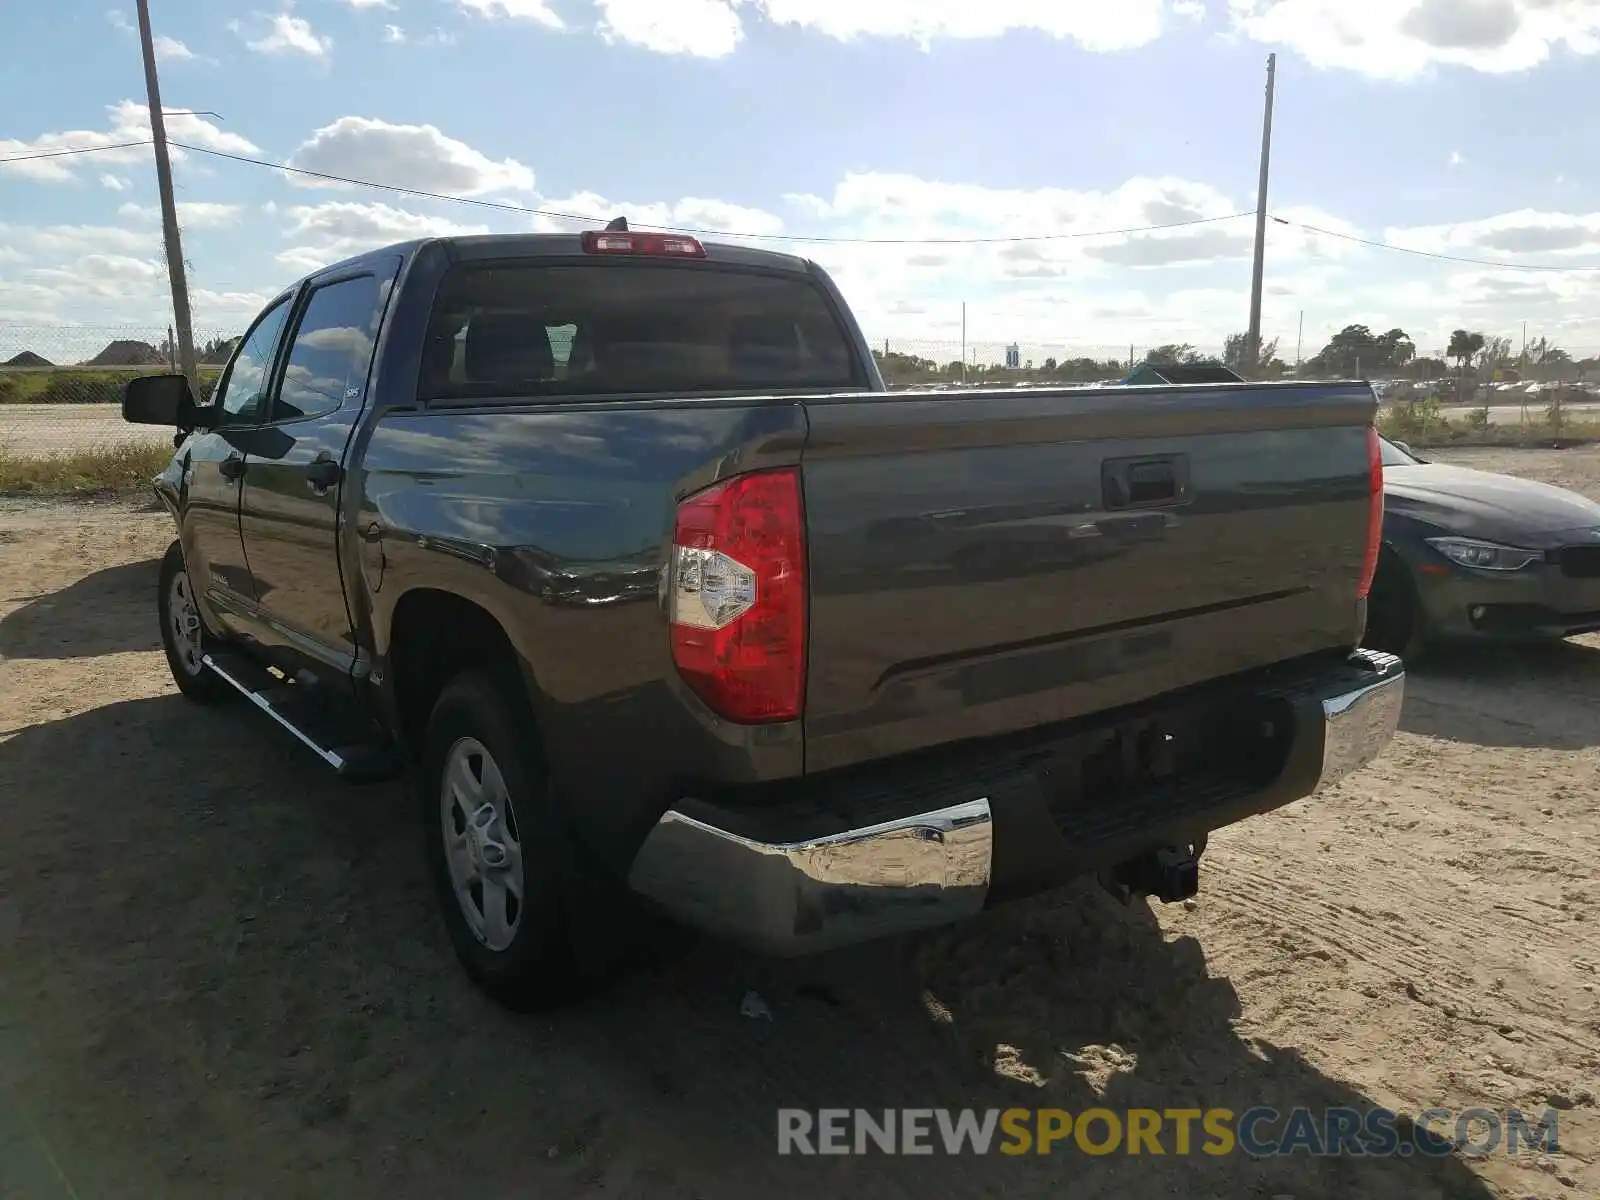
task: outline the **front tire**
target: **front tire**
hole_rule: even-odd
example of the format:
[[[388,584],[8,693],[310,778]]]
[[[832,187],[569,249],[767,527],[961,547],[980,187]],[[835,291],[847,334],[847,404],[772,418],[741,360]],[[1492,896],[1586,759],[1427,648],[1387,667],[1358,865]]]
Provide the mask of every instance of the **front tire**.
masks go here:
[[[181,543],[175,540],[168,548],[162,560],[159,577],[158,604],[162,644],[174,682],[187,699],[203,705],[213,705],[229,699],[233,690],[202,662],[215,642],[204,625],[185,563]]]
[[[470,978],[493,999],[513,1011],[549,1010],[584,1000],[617,978],[627,959],[621,954],[641,929],[629,919],[632,906],[622,891],[584,863],[584,857],[551,796],[547,776],[513,686],[486,672],[470,671],[451,682],[439,697],[427,726],[420,779],[428,857],[437,897],[455,953]]]
[[[1406,563],[1390,549],[1385,548],[1381,554],[1369,599],[1367,631],[1362,644],[1368,648],[1397,655],[1408,662],[1420,657],[1426,647],[1426,617],[1415,582]]]

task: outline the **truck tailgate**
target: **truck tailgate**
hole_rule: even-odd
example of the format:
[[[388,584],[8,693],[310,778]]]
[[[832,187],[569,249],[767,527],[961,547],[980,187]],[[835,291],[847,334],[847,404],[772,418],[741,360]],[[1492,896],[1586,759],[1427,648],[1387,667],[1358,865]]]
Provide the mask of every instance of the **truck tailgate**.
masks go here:
[[[1191,684],[1357,642],[1362,617],[1356,595],[1367,537],[1370,487],[1367,429],[1376,414],[1373,393],[1361,383],[947,393],[807,400],[809,433],[802,461],[811,593],[805,732],[808,773],[967,738],[1000,734],[1101,712]]]

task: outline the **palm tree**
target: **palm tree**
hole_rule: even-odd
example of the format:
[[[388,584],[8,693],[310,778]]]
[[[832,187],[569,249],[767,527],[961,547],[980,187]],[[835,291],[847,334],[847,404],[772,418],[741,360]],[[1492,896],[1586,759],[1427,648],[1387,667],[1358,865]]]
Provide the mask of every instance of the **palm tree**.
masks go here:
[[[1458,360],[1459,366],[1459,374],[1458,397],[1464,392],[1467,375],[1472,361],[1485,346],[1485,336],[1481,333],[1459,329],[1452,332],[1446,352],[1447,357]]]

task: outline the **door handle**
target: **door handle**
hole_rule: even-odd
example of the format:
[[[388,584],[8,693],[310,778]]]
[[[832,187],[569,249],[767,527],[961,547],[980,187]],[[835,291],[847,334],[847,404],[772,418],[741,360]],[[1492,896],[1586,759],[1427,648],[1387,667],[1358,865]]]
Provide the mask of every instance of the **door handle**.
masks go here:
[[[341,471],[339,463],[330,456],[323,454],[304,467],[304,473],[309,486],[318,493],[325,492],[339,482]]]
[[[1187,455],[1109,459],[1102,463],[1103,504],[1109,510],[1187,503],[1189,496],[1189,466]]]
[[[218,470],[223,479],[231,482],[235,482],[242,478],[246,469],[246,460],[240,454],[232,454],[218,463]]]

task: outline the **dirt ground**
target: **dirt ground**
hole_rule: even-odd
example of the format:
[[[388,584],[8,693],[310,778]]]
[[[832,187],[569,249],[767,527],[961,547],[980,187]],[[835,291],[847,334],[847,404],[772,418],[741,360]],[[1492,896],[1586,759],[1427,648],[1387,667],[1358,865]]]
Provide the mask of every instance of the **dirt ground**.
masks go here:
[[[1121,908],[1090,887],[1069,889],[946,931],[801,962],[770,962],[712,944],[575,1014],[525,1019],[498,1012],[467,985],[451,957],[425,878],[418,819],[404,784],[349,789],[247,707],[199,711],[175,694],[158,647],[153,605],[157,558],[171,536],[165,517],[124,507],[14,505],[0,509],[0,1197],[378,1197],[942,1197],[1513,1198],[1600,1196],[1600,879],[1600,638],[1529,653],[1461,656],[1412,676],[1403,730],[1384,759],[1331,792],[1215,836],[1195,906]],[[777,1107],[1091,1107],[1351,1106],[1560,1109],[1561,1153],[1515,1159],[1159,1157],[778,1158],[774,1150]],[[1554,481],[1600,498],[1600,450],[1460,452],[1452,460]],[[749,990],[767,999],[771,1021],[739,1014]]]

